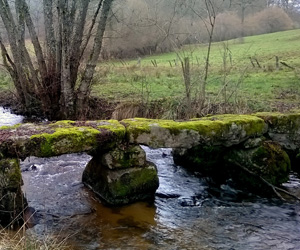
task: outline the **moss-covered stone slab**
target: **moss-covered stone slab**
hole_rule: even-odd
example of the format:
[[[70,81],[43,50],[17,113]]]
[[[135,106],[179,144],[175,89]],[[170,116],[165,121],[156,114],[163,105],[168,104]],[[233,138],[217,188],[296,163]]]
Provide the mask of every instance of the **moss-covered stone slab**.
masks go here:
[[[268,123],[268,134],[271,139],[281,144],[285,148],[292,151],[296,150],[300,148],[300,113],[289,113],[285,114],[279,113],[264,112],[262,113],[257,113],[254,115],[264,120],[267,125]]]
[[[114,120],[110,120],[106,121],[60,121],[55,123],[43,124],[31,124],[29,123],[11,127],[4,127],[0,128],[0,158],[8,157],[17,155],[21,158],[24,158],[31,155],[32,156],[45,157],[55,156],[67,153],[86,152],[92,153],[100,150],[106,150],[114,147],[117,143],[121,143],[125,139],[126,131],[123,125]]]
[[[13,219],[16,222],[21,219],[22,212],[27,205],[26,199],[25,199],[21,190],[22,183],[22,179],[19,164],[19,159],[14,159],[8,158],[0,160],[0,224],[5,225],[9,224]]]
[[[154,148],[164,147],[179,148],[190,148],[197,145],[223,145],[227,147],[238,144],[251,137],[260,136],[266,132],[267,128],[264,120],[255,116],[245,115],[219,115],[188,121],[156,120],[139,118],[123,120],[121,123],[125,125],[131,143],[144,144]]]

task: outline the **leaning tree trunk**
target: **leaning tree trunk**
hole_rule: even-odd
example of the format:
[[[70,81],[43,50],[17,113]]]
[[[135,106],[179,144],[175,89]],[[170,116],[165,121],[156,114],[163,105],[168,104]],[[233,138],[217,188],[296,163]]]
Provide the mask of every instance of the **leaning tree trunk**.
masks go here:
[[[3,64],[11,76],[18,96],[27,111],[33,108],[37,108],[50,119],[85,117],[92,80],[97,62],[101,51],[104,32],[113,0],[98,0],[97,7],[92,9],[91,0],[43,0],[43,7],[45,34],[45,41],[42,46],[31,16],[30,10],[26,0],[15,0],[15,12],[11,10],[13,4],[8,4],[8,0],[0,0],[0,15],[5,28],[10,50],[5,44],[0,33],[0,44],[3,60]],[[28,32],[34,50],[34,54],[29,53],[25,36]],[[84,63],[83,54],[88,55],[88,61]],[[86,21],[91,17],[91,22]],[[79,72],[81,67],[84,72]]]
[[[103,4],[101,15],[99,21],[96,35],[94,39],[94,45],[91,54],[90,58],[87,64],[84,72],[82,78],[77,97],[77,117],[81,118],[85,117],[85,112],[87,109],[88,103],[88,99],[90,92],[91,88],[91,84],[97,61],[101,52],[102,44],[103,37],[111,5],[114,0],[106,0]]]

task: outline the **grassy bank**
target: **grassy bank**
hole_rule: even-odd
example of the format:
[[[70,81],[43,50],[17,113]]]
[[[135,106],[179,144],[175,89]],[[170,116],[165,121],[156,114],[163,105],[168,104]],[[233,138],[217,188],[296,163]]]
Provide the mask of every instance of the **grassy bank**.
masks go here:
[[[213,106],[225,106],[234,107],[229,110],[219,109],[220,112],[238,112],[242,113],[256,111],[284,111],[298,107],[300,102],[300,90],[299,86],[300,80],[300,29],[249,37],[245,37],[242,41],[238,39],[223,42],[213,43],[207,85],[207,102]],[[199,80],[203,76],[205,60],[207,52],[207,44],[184,46],[176,53],[160,54],[132,60],[119,60],[103,62],[98,64],[93,84],[92,96],[113,103],[125,102],[142,103],[146,106],[155,101],[157,106],[165,106],[162,114],[173,108],[177,113],[180,106],[184,105],[185,88],[183,82],[181,66],[178,57],[189,57],[191,63],[192,95],[196,97],[199,92]],[[0,73],[0,91],[12,89],[10,81],[6,74]],[[218,112],[218,108],[206,111],[209,112]],[[164,118],[170,118],[169,114],[164,114]],[[279,60],[276,66],[276,56]]]

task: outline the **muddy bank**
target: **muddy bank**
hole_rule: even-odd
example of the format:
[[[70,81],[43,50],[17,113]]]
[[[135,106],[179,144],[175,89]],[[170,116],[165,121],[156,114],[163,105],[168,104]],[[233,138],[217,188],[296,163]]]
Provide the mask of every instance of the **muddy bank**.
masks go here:
[[[0,94],[0,106],[10,109],[12,113],[20,115],[25,116],[26,121],[30,120],[31,121],[39,121],[47,118],[38,110],[31,110],[30,113],[24,109],[13,92],[7,91],[2,91]],[[118,103],[113,102],[109,102],[105,100],[100,98],[92,97],[89,101],[89,109],[86,115],[86,119],[92,120],[101,119],[110,119],[114,110]]]
[[[22,109],[21,105],[16,97],[13,92],[9,91],[1,91],[0,94],[0,106],[7,108],[9,108],[15,113],[21,113]]]
[[[140,100],[120,102],[118,101],[108,101],[103,98],[91,97],[89,101],[89,109],[88,109],[85,117],[87,120],[108,119],[112,119],[121,120],[129,118],[138,117],[154,119],[168,119],[177,120],[186,118],[186,107],[182,98],[163,98],[146,103]],[[287,102],[283,100],[269,101],[263,107],[257,104],[261,101],[248,101],[242,104],[218,103],[210,103],[204,107],[204,109],[200,111],[195,110],[193,117],[202,117],[208,114],[212,115],[229,113],[234,114],[249,114],[257,112],[278,112],[285,113],[299,108],[300,104]],[[31,113],[25,111],[13,92],[7,91],[0,91],[0,106],[7,107],[14,113],[22,115],[28,118],[33,118],[33,120],[45,119],[42,113],[37,110],[31,110]],[[195,108],[198,105],[194,104]]]

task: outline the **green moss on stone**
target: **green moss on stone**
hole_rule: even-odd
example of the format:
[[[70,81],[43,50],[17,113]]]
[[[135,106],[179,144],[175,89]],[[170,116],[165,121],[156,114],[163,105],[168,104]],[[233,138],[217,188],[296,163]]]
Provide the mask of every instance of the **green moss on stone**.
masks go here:
[[[125,137],[126,131],[125,127],[116,120],[107,120],[103,121],[97,121],[98,125],[97,128],[100,129],[105,129],[110,131],[114,133],[117,137],[117,138],[121,138],[123,139]]]
[[[262,177],[274,185],[279,185],[288,180],[288,174],[291,169],[291,165],[289,157],[279,144],[271,141],[266,141],[261,144],[263,145],[253,149],[234,149],[229,152],[225,157],[226,161],[234,165],[236,163],[243,166],[247,168],[252,172]],[[260,179],[256,179],[255,183],[253,179],[253,186],[260,184]],[[245,172],[244,175],[249,175],[249,173]],[[254,178],[252,176],[250,179]],[[235,171],[236,173],[239,171]]]
[[[124,174],[121,178],[114,181],[110,185],[110,191],[113,197],[117,198],[121,198],[123,197],[127,199],[132,195],[138,194],[147,193],[149,192],[149,188],[154,191],[157,189],[158,185],[158,178],[156,169],[153,167],[143,168],[136,171],[136,170],[129,173]]]
[[[123,169],[137,167],[143,167],[145,163],[146,159],[146,157],[145,153],[141,147],[137,146],[117,145],[120,146],[112,150],[105,154],[102,158],[102,163],[107,167],[111,169]]]
[[[261,113],[257,113],[254,115],[264,120],[268,125],[270,129],[277,133],[292,134],[300,130],[300,113],[288,113],[284,114],[280,113],[262,112]]]
[[[1,182],[0,187],[5,183],[7,186],[3,187],[5,188],[14,189],[12,190],[20,188],[22,180],[20,167],[19,166],[19,160],[17,159],[12,159],[8,158],[0,161],[0,172],[1,170],[0,178]]]
[[[49,124],[49,126],[54,128],[59,127],[65,127],[63,128],[72,127],[75,123],[75,121],[69,120],[60,120],[62,121],[58,121],[54,123]]]
[[[31,140],[40,144],[40,152],[37,152],[38,156],[42,157],[46,157],[68,153],[86,151],[96,147],[97,143],[96,136],[101,133],[96,129],[85,127],[71,127],[69,128],[56,128],[54,133],[51,134],[45,133],[31,136]]]
[[[146,119],[140,118],[137,118],[133,119],[127,119],[122,121],[126,126],[126,131],[130,134],[132,134],[135,139],[141,134],[145,133],[148,134],[151,132],[151,128],[150,126],[153,122],[155,125],[155,121],[157,120]]]
[[[17,128],[21,126],[23,124],[15,124],[17,125],[9,126],[0,126],[0,130],[12,130]]]
[[[109,145],[101,145],[104,143],[113,145],[118,142],[122,141],[125,137],[126,132],[125,127],[115,120],[101,121],[95,121],[77,122],[67,120],[63,121],[59,121],[48,125],[36,126],[36,132],[46,130],[44,133],[32,135],[30,138],[30,145],[33,145],[34,149],[35,155],[43,157],[47,157],[67,153],[96,150],[98,143],[102,147],[106,146],[109,147]],[[108,137],[112,138],[109,142]],[[47,130],[47,126],[49,129],[49,133]],[[104,132],[108,130],[108,134]]]
[[[255,116],[247,115],[221,115],[217,116],[207,117],[195,120],[187,121],[158,120],[147,119],[139,118],[131,119],[127,119],[122,121],[127,127],[128,133],[136,140],[140,134],[150,134],[155,128],[159,128],[166,129],[170,134],[175,136],[178,135],[184,131],[196,131],[201,136],[211,138],[220,138],[224,135],[230,131],[234,130],[236,128],[244,131],[245,135],[249,137],[253,137],[257,135],[261,135],[266,132],[266,125],[263,120]]]
[[[267,178],[269,182],[276,185],[279,185],[288,180],[288,174],[291,169],[291,165],[289,157],[287,153],[283,151],[280,145],[274,142],[267,141],[254,152],[252,158],[252,162],[257,166],[262,166],[260,169],[260,173]]]
[[[216,122],[221,124],[224,126],[232,125],[234,124],[238,126],[242,126],[247,135],[251,137],[259,135],[261,135],[266,132],[266,125],[263,120],[263,119],[250,115],[240,115],[226,114],[224,115],[218,115],[207,117],[202,118],[199,120],[208,120]]]

